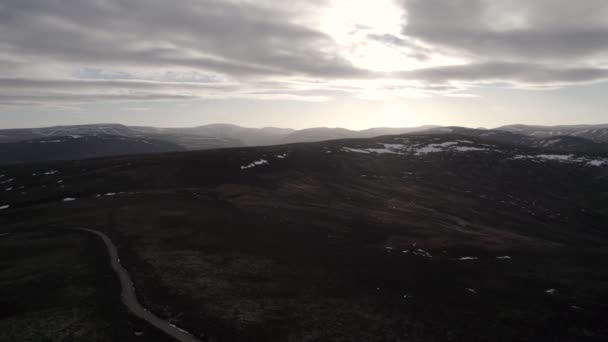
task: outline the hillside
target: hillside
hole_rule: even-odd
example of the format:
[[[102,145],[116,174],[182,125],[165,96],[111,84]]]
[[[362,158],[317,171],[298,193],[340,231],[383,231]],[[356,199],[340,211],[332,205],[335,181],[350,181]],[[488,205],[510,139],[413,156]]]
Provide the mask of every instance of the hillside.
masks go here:
[[[115,124],[92,124],[88,125],[59,126],[38,128],[10,129],[0,130],[0,143],[4,143],[17,142],[29,140],[71,136],[83,136],[112,135],[126,137],[135,137],[139,135],[137,131],[123,125]]]
[[[54,136],[50,138],[42,138],[10,143],[0,143],[0,165],[58,160],[73,160],[108,156],[170,152],[185,150],[180,146],[163,140],[135,138],[112,135],[99,135],[87,136],[72,135],[68,136]]]
[[[496,128],[498,130],[507,131],[532,136],[538,138],[545,138],[557,136],[573,136],[587,139],[599,142],[608,142],[608,125],[604,124],[602,125],[573,125],[551,126],[517,125],[509,125]]]
[[[312,128],[299,130],[292,133],[286,137],[280,142],[285,143],[312,142],[330,140],[340,139],[355,138],[359,132],[342,128],[337,128],[319,127],[317,128]]]
[[[525,134],[521,132],[518,133],[499,129],[475,129],[451,126],[449,127],[442,127],[430,129],[422,133],[440,134],[440,135],[448,133],[459,134],[470,137],[478,138],[493,142],[514,146],[532,148],[550,152],[569,153],[608,153],[608,142],[600,142],[577,136],[564,135],[547,138],[540,138]]]
[[[549,152],[451,132],[341,140],[316,143],[133,156],[5,167],[0,172],[1,186],[11,190],[0,191],[0,235],[0,250],[10,250],[2,262],[20,260],[16,269],[28,268],[27,249],[16,244],[21,235],[47,239],[39,255],[50,253],[66,239],[81,236],[64,228],[87,227],[107,233],[118,246],[121,260],[132,275],[140,300],[153,312],[200,337],[223,341],[334,341],[338,340],[395,341],[497,341],[539,341],[604,340],[608,334],[602,318],[607,311],[608,265],[606,251],[608,219],[608,155]],[[43,310],[32,296],[42,275],[6,281],[1,314],[14,322],[4,330],[42,320],[33,314]],[[118,307],[118,292],[110,286],[116,279],[108,276],[93,286],[109,299],[113,293]],[[84,285],[76,285],[70,291],[83,294]],[[68,297],[62,307],[78,304]],[[60,323],[64,316],[50,314]]]

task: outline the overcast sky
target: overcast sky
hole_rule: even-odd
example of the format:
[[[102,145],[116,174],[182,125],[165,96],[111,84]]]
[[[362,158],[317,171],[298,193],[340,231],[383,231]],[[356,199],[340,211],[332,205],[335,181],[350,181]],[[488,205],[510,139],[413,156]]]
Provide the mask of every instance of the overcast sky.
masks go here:
[[[492,127],[512,123],[548,124],[607,123],[608,115],[608,0],[327,0],[0,0],[0,128],[103,122],[163,126],[189,126],[223,122],[255,127],[270,126],[292,127],[335,126],[359,129],[374,126],[411,126],[430,124]]]

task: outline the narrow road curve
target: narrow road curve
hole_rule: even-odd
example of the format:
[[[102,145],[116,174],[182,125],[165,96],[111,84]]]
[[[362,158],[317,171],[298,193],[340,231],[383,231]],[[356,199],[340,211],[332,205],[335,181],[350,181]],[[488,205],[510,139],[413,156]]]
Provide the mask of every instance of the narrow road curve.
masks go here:
[[[142,306],[137,299],[134,286],[128,272],[121,264],[116,247],[108,236],[101,232],[95,230],[83,228],[76,228],[74,229],[94,234],[101,238],[106,245],[112,267],[119,278],[121,287],[121,297],[122,301],[133,314],[151,324],[177,340],[183,342],[201,342],[188,332],[160,318],[149,311]]]

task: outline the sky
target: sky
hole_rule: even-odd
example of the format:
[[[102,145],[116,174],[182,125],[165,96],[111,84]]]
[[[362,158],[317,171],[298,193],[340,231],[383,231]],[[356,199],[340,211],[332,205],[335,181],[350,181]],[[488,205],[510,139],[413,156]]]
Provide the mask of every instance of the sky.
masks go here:
[[[113,123],[167,127],[195,126],[212,123],[230,123],[251,127],[269,126],[299,128],[323,126],[357,129],[372,127],[402,127],[428,124],[491,127],[515,123],[552,125],[608,123],[608,0],[449,0],[171,0],[0,0],[0,128],[35,127],[66,124]]]

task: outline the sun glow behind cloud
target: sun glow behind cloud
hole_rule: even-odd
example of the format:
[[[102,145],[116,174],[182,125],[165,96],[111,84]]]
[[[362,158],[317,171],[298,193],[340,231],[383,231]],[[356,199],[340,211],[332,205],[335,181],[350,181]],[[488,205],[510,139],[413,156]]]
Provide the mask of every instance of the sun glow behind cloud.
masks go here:
[[[407,58],[398,50],[379,42],[370,40],[368,35],[399,35],[404,11],[391,0],[380,0],[372,2],[363,0],[332,0],[326,8],[322,9],[320,17],[320,29],[334,39],[341,49],[342,55],[357,67],[375,71],[392,71],[397,69],[409,67]]]
[[[23,112],[35,107],[80,108],[86,113],[94,106],[111,103],[114,107],[155,108],[170,102],[176,107],[191,102],[217,105],[222,101],[251,101],[260,111],[281,101],[298,106],[334,106],[338,102],[392,102],[381,110],[400,114],[404,101],[412,100],[462,104],[466,101],[485,113],[477,101],[495,91],[514,93],[560,91],[574,85],[600,86],[608,80],[608,49],[603,43],[608,33],[608,7],[604,0],[588,0],[583,4],[567,0],[544,1],[513,0],[508,3],[488,0],[303,0],[289,1],[259,0],[182,0],[175,2],[140,0],[105,0],[53,1],[22,0],[3,2],[0,6],[0,103],[0,111]]]
[[[393,0],[333,0],[319,12],[319,30],[332,38],[340,56],[351,63],[354,67],[377,73],[376,77],[356,80],[356,82],[345,80],[332,80],[327,82],[327,86],[344,89],[354,97],[372,101],[383,101],[400,98],[425,98],[438,93],[462,95],[463,86],[450,86],[450,91],[439,91],[418,80],[400,77],[399,73],[432,67],[462,65],[468,63],[465,58],[448,55],[420,41],[402,34],[402,29],[407,23],[407,12]]]
[[[407,12],[393,0],[332,0],[329,5],[321,10],[319,30],[331,36],[340,48],[341,55],[359,68],[380,72],[406,71],[444,65],[459,65],[467,63],[464,58],[445,55],[420,41],[405,36],[401,33],[403,25],[407,25]],[[424,55],[419,52],[424,51]]]

